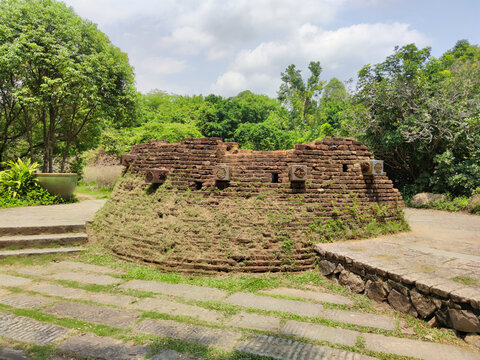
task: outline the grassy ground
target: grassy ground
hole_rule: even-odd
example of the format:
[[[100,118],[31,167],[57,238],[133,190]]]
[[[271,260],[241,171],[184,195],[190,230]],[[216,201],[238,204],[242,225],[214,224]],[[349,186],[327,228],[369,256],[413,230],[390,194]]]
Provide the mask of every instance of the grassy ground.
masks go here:
[[[123,271],[113,276],[125,279],[155,280],[173,283],[183,283],[217,288],[232,292],[248,292],[261,294],[261,291],[278,287],[287,287],[303,289],[315,289],[348,297],[353,301],[354,305],[350,307],[323,303],[326,308],[334,308],[390,316],[396,318],[399,324],[396,330],[389,331],[348,324],[320,318],[311,318],[275,311],[268,311],[256,309],[243,309],[237,306],[214,301],[200,301],[183,299],[182,302],[221,312],[225,315],[232,315],[244,310],[261,314],[277,316],[285,320],[294,320],[303,321],[364,332],[376,333],[391,336],[404,337],[457,345],[464,344],[462,340],[456,337],[452,330],[430,328],[426,322],[394,311],[384,304],[378,304],[364,295],[352,294],[348,288],[322,276],[319,272],[315,270],[298,273],[236,274],[224,274],[216,276],[198,276],[160,271],[155,267],[123,261],[106,253],[103,249],[93,245],[86,253],[74,256],[54,255],[27,258],[23,257],[5,259],[6,262],[2,270],[14,274],[16,268],[27,265],[40,265],[64,259],[78,261],[91,264],[105,266]],[[120,289],[115,286],[88,285],[69,281],[54,281],[60,285],[84,289],[89,291],[128,295],[139,297],[151,297],[153,293]],[[146,312],[143,317],[163,318],[205,325],[199,320],[150,312]],[[106,335],[112,331],[107,329],[105,334],[103,327],[99,328],[89,326],[94,333]],[[300,300],[293,297],[282,297],[287,299]],[[126,336],[131,340],[131,335]]]
[[[415,205],[410,202],[411,198],[405,199],[406,205],[410,207],[417,208],[433,209],[446,211],[457,212],[467,212],[473,214],[480,215],[480,198],[478,194],[472,197],[462,196],[454,197],[448,194],[445,194],[443,199],[438,200],[428,204],[422,205]],[[471,200],[474,198],[479,200]]]
[[[112,192],[112,189],[99,187],[96,183],[92,182],[87,184],[82,182],[78,184],[74,196],[82,198],[101,199],[105,199],[109,198]]]

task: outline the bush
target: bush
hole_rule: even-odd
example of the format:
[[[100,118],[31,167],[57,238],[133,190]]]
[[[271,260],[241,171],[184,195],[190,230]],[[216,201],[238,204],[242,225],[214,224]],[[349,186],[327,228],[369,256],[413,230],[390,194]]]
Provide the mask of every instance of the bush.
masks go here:
[[[17,162],[10,161],[2,165],[9,167],[0,173],[0,208],[23,206],[42,205],[46,205],[57,204],[67,202],[62,199],[50,194],[46,190],[39,186],[35,177],[35,171],[40,166],[36,163],[31,163],[29,159],[25,162],[18,158]]]
[[[9,161],[2,164],[9,168],[0,173],[0,192],[8,196],[15,198],[25,196],[32,190],[37,187],[37,180],[34,175],[39,166],[36,162],[32,164],[29,158],[25,163],[19,158],[17,162]]]

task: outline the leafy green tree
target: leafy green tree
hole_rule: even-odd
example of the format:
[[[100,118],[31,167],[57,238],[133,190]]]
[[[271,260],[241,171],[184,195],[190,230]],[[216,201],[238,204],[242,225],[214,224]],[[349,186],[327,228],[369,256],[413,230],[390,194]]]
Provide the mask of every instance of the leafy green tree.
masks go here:
[[[478,172],[479,156],[479,135],[478,127],[480,103],[480,62],[473,57],[461,55],[466,53],[464,42],[438,60],[430,56],[430,48],[419,49],[413,44],[399,48],[382,63],[373,66],[367,65],[359,73],[357,100],[368,110],[368,116],[356,118],[357,133],[369,146],[378,158],[385,159],[388,171],[400,187],[411,183],[419,190],[435,189],[439,191],[450,191],[458,194],[471,192],[474,187],[480,185],[480,176]],[[470,183],[462,181],[462,177],[444,170],[448,166],[454,173],[459,171],[466,176],[473,175]]]
[[[43,159],[43,171],[53,172],[54,159],[59,156],[61,160],[61,172],[65,167],[65,161],[83,133],[96,134],[104,122],[128,125],[135,114],[135,93],[132,69],[125,54],[110,43],[106,36],[91,23],[80,18],[62,3],[51,0],[7,0],[0,2],[0,87],[0,104],[11,109],[7,115],[0,115],[0,123],[4,130],[1,135],[0,144],[27,143],[25,155],[29,154],[32,159],[41,151]],[[82,143],[89,142],[92,147],[98,135],[91,139],[84,137]]]
[[[197,124],[200,130],[204,136],[211,136],[220,137],[226,141],[231,141],[235,140],[235,131],[243,124],[254,124],[264,122],[274,113],[276,118],[280,121],[288,116],[285,110],[276,99],[272,99],[265,95],[258,95],[248,91],[240,92],[237,96],[225,99],[219,96],[214,95],[210,95],[205,98],[206,102],[215,106],[215,112],[208,117],[206,116],[202,117]]]
[[[269,150],[290,149],[294,146],[296,137],[294,132],[281,129],[278,125],[278,119],[276,119],[274,114],[270,118],[263,122],[255,123],[245,123],[240,125],[235,132],[235,141],[237,141],[241,147],[256,150]]]
[[[294,64],[289,65],[284,72],[281,73],[281,77],[282,83],[277,94],[279,100],[290,111],[291,127],[293,130],[298,131],[302,134],[310,128],[314,127],[314,116],[325,81],[320,80],[320,76],[322,69],[319,62],[312,61],[309,65],[310,75],[306,82],[302,77],[301,70],[297,69]]]

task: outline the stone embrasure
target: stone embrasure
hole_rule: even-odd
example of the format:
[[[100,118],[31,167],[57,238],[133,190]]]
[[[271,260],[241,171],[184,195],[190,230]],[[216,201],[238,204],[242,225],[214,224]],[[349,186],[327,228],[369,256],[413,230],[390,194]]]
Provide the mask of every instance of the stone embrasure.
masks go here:
[[[43,323],[23,316],[16,316],[12,314],[0,314],[0,336],[13,339],[19,341],[30,342],[39,345],[46,345],[56,341],[66,336],[69,331],[70,330],[61,326]]]
[[[361,164],[371,164],[373,157],[362,144],[350,138],[327,138],[307,144],[296,145],[295,149],[283,151],[261,151],[241,150],[236,143],[224,143],[220,138],[201,138],[175,143],[155,141],[134,146],[129,154],[123,157],[127,175],[123,177],[95,220],[96,237],[116,255],[126,259],[144,261],[166,270],[206,273],[239,271],[243,272],[300,271],[316,267],[311,237],[331,236],[324,225],[334,218],[346,227],[358,228],[360,223],[370,220],[380,222],[403,222],[399,208],[402,204],[402,197],[382,170],[375,175],[364,174]],[[347,232],[337,232],[333,237],[349,236]]]
[[[270,336],[258,335],[241,343],[234,349],[241,351],[257,355],[270,357],[282,360],[286,359],[293,360],[374,360],[374,358],[368,356],[345,351],[338,349],[334,349],[324,346],[313,345]]]

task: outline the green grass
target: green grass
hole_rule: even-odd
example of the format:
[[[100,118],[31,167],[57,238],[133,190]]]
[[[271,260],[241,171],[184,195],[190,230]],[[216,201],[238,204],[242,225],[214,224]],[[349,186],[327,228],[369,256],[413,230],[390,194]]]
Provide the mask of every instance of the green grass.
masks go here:
[[[465,285],[471,285],[469,286],[478,285],[480,282],[480,281],[476,279],[474,279],[468,276],[464,275],[460,275],[449,279]]]
[[[98,188],[97,184],[93,183],[86,184],[84,183],[78,183],[75,193],[75,197],[79,194],[83,194],[91,196],[95,198],[96,199],[105,199],[109,198],[112,192],[112,189],[106,188]]]
[[[433,209],[446,211],[457,212],[467,212],[480,215],[480,206],[477,202],[477,206],[470,207],[471,197],[463,196],[454,197],[446,193],[444,198],[425,205],[415,205],[411,203],[410,199],[404,200],[409,207],[418,208]]]

